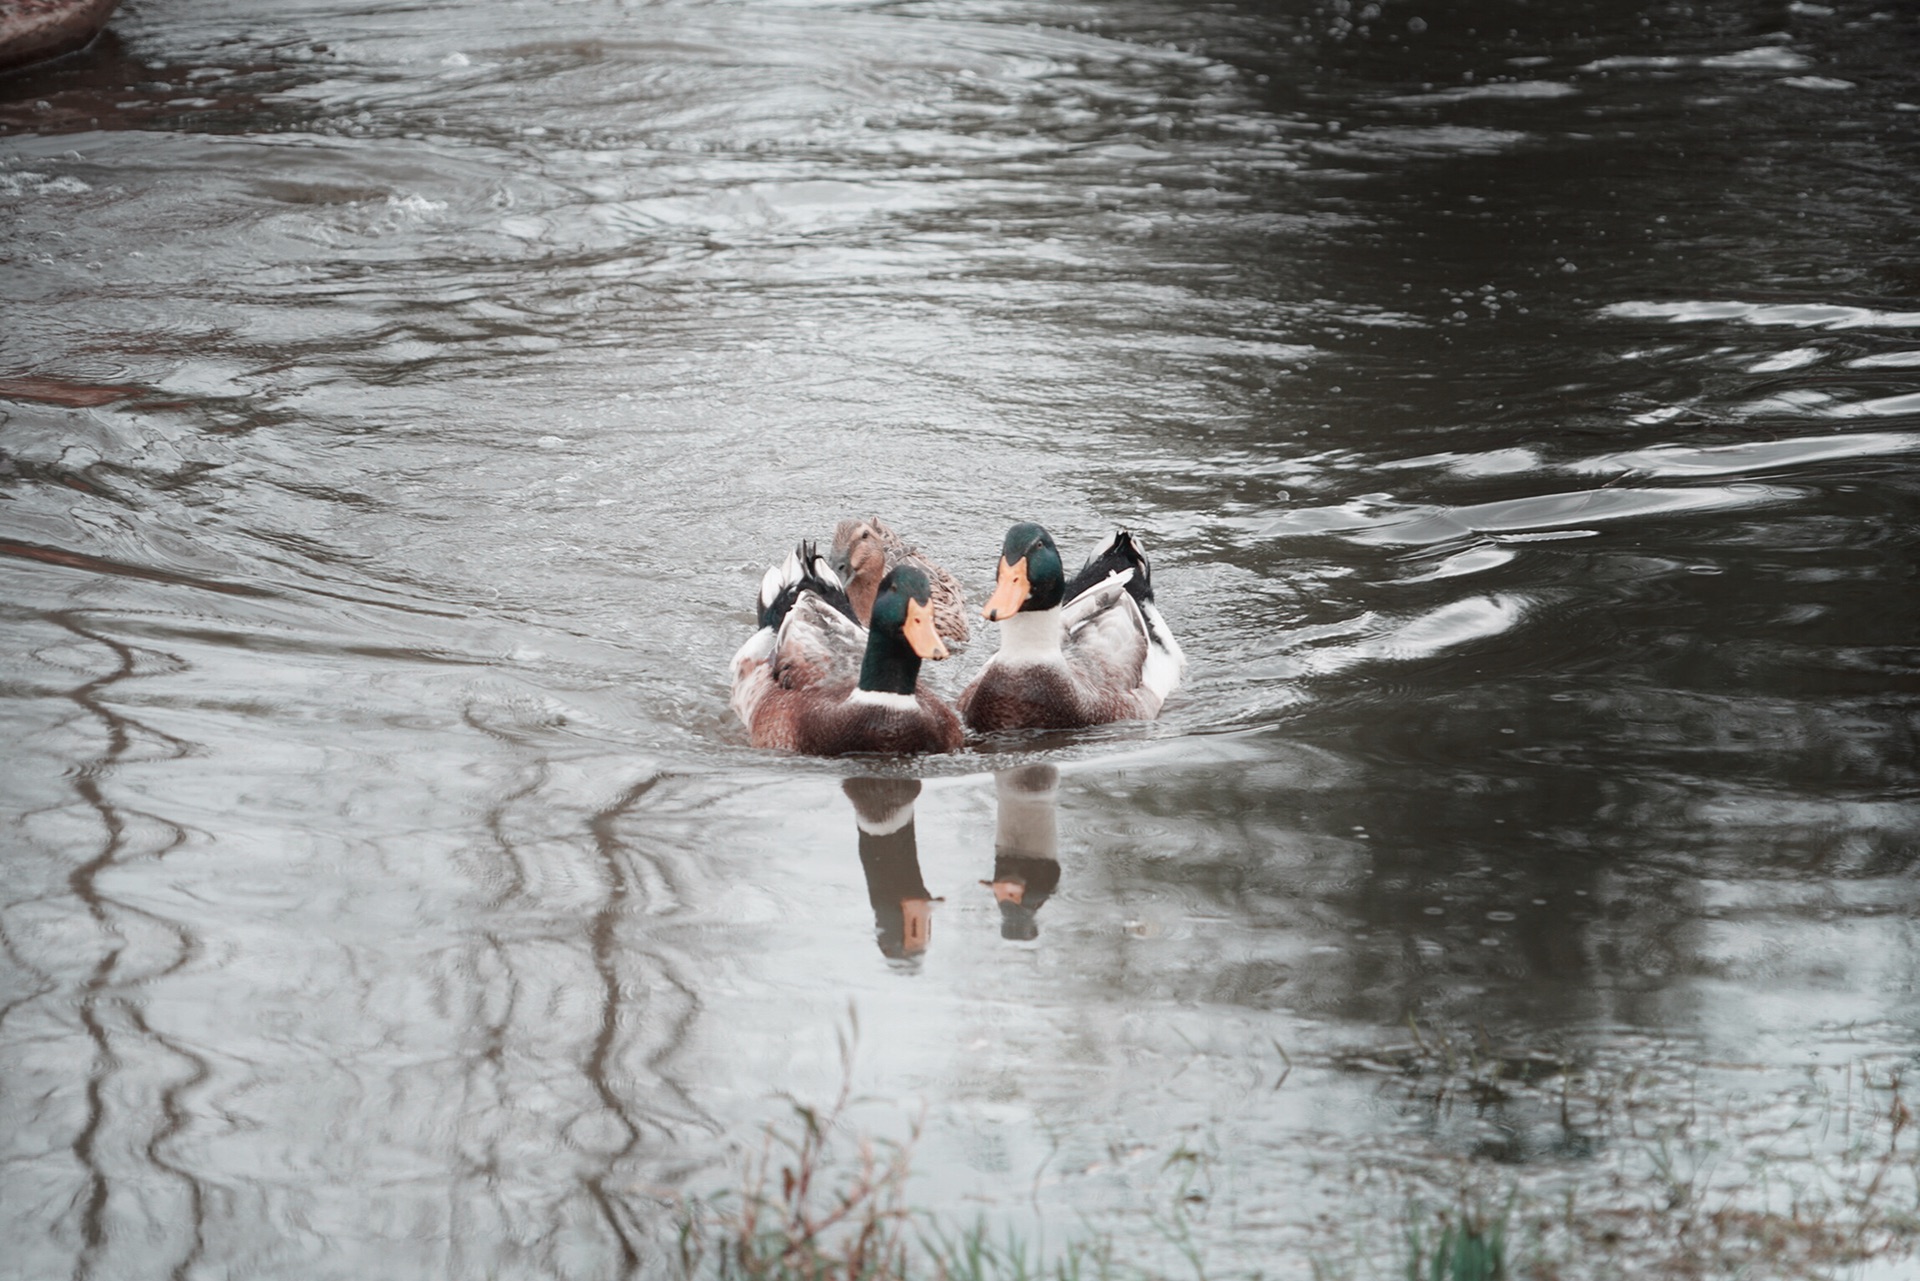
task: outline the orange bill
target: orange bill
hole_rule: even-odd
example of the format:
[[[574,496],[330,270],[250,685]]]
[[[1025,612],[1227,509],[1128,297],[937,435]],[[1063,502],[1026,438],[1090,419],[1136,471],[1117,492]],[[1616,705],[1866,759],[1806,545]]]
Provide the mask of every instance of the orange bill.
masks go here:
[[[999,563],[995,590],[983,608],[983,617],[990,621],[997,621],[1014,616],[1031,596],[1026,557],[1010,566],[1003,556]]]
[[[997,880],[981,883],[990,887],[997,903],[1023,904],[1026,886],[1023,881]]]
[[[907,604],[907,615],[903,630],[904,636],[916,654],[923,659],[946,659],[950,653],[935,631],[932,605],[909,600]]]
[[[903,950],[909,955],[916,955],[925,951],[930,941],[931,927],[931,902],[926,899],[908,899],[901,902],[903,918]]]

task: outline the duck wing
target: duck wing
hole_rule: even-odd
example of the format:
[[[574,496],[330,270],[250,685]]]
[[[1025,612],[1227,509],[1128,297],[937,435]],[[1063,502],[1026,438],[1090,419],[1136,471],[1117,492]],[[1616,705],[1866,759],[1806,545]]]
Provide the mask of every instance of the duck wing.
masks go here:
[[[1148,647],[1139,684],[1152,695],[1152,703],[1143,714],[1154,716],[1159,705],[1183,679],[1187,663],[1183,652],[1155,603],[1150,562],[1138,540],[1127,529],[1119,529],[1098,547],[1066,587],[1064,595],[1070,612],[1078,597],[1119,580],[1138,609]]]
[[[731,704],[758,746],[798,748],[799,721],[822,702],[832,703],[856,686],[868,632],[823,597],[807,591],[790,602],[777,630],[763,627],[735,657]]]
[[[1104,694],[1129,694],[1140,686],[1149,651],[1149,634],[1142,612],[1128,590],[1129,571],[1120,571],[1094,586],[1086,587],[1063,607],[1062,622],[1066,632],[1062,647],[1068,668]]]
[[[1069,665],[1098,696],[1109,699],[1116,717],[1152,718],[1184,675],[1187,660],[1149,594],[1142,600],[1143,568],[1126,567],[1117,569],[1101,582],[1085,587],[1063,607],[1062,620],[1068,633],[1062,647]]]
[[[834,602],[810,591],[796,597],[779,628],[770,663],[772,677],[785,689],[843,686],[851,687],[857,683],[868,636],[867,629],[856,623]]]
[[[840,582],[811,543],[803,543],[782,562],[766,571],[755,606],[760,628],[737,650],[730,665],[733,681],[731,705],[750,730],[768,695],[777,689],[793,689],[834,681],[851,669],[850,685],[857,682],[859,658],[865,648],[866,632],[851,616],[851,608]]]

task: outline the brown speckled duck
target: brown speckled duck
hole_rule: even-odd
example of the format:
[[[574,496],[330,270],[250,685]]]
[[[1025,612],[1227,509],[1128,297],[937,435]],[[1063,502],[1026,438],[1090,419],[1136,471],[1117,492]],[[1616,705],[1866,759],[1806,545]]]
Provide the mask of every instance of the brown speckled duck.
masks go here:
[[[959,749],[965,736],[953,709],[917,682],[922,659],[948,656],[934,629],[930,584],[924,572],[909,565],[890,571],[879,581],[871,607],[871,628],[860,627],[838,577],[809,542],[764,575],[758,601],[759,628],[734,656],[732,703],[756,746],[820,755],[944,752]]]
[[[858,620],[866,622],[881,579],[887,570],[902,565],[913,565],[925,573],[931,585],[935,627],[942,640],[951,645],[963,645],[970,637],[963,590],[951,575],[928,560],[878,517],[842,520],[835,529],[830,564],[843,581]]]
[[[1015,524],[1005,538],[995,588],[982,613],[1001,627],[1001,646],[956,704],[969,729],[984,732],[1027,728],[1070,729],[1128,719],[1153,719],[1184,673],[1185,658],[1153,601],[1149,562],[1136,540],[1125,530],[1116,531],[1069,582],[1052,535],[1036,524]]]

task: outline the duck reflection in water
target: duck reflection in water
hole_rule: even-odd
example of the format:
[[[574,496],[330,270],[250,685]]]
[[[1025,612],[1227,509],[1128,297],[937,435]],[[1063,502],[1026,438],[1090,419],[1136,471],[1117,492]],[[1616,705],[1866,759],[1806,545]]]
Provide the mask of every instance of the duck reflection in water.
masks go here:
[[[848,778],[841,786],[853,804],[859,833],[859,854],[866,877],[880,951],[890,960],[916,963],[930,944],[932,897],[924,884],[918,858],[913,806],[922,787],[919,780],[895,778]]]
[[[1001,913],[1001,936],[1008,940],[1029,941],[1038,936],[1037,912],[1057,887],[1060,878],[1056,819],[1059,770],[1053,765],[1037,764],[996,772],[997,814],[993,880],[980,882],[992,889]]]

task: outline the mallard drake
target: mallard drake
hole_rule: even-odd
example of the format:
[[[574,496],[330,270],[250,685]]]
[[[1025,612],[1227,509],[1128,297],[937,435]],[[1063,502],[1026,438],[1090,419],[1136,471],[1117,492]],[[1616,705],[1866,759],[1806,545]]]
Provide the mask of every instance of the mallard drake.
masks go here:
[[[749,730],[753,745],[819,755],[940,752],[959,749],[965,736],[952,708],[917,684],[922,658],[945,658],[948,652],[933,629],[930,585],[924,572],[907,565],[889,572],[880,581],[872,607],[870,629],[859,626],[841,582],[811,543],[804,543],[781,564],[766,571],[758,598],[758,629],[733,657],[732,706]]]
[[[996,587],[981,614],[1001,625],[1001,647],[959,698],[957,706],[968,727],[983,732],[1022,728],[1066,729],[1156,715],[1184,672],[1185,658],[1153,602],[1149,562],[1128,530],[1116,531],[1068,582],[1060,554],[1047,529],[1025,522],[1008,531],[998,566]]]
[[[887,570],[904,564],[920,568],[931,582],[935,629],[945,643],[963,645],[970,635],[963,590],[951,575],[927,559],[878,517],[842,520],[836,528],[829,563],[845,584],[857,620],[866,623],[880,582]]]

